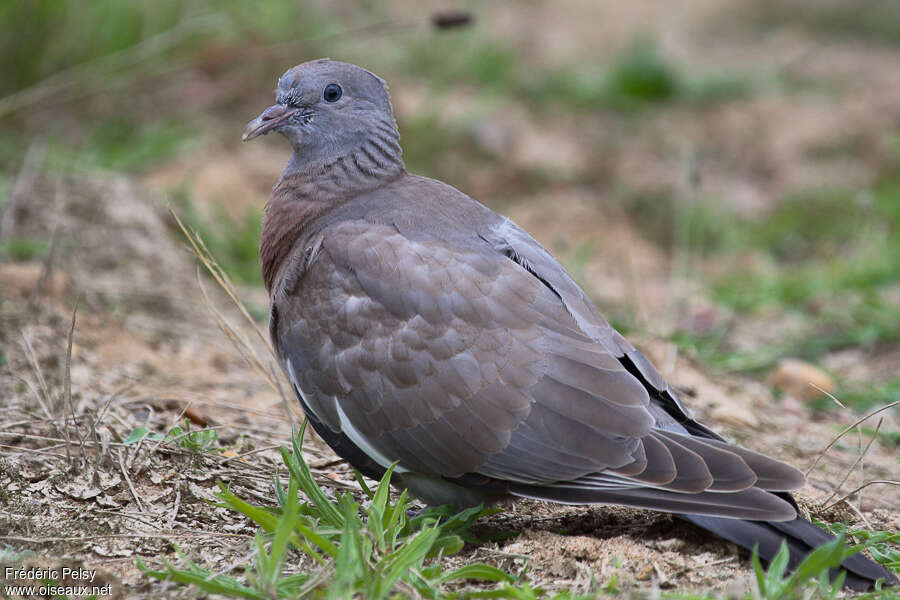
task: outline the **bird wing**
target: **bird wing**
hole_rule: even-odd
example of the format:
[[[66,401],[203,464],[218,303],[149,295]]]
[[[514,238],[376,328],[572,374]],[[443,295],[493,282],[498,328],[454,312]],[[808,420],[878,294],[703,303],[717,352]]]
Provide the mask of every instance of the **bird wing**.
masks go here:
[[[359,449],[383,467],[397,459],[401,469],[453,478],[474,473],[535,488],[565,484],[596,491],[637,489],[648,486],[671,492],[733,491],[751,487],[759,478],[744,456],[711,434],[707,443],[677,421],[693,422],[652,365],[605,321],[561,266],[540,245],[509,221],[498,221],[466,243],[413,234],[396,225],[348,219],[323,230],[316,254],[288,266],[303,273],[288,273],[273,300],[273,334],[289,375],[308,410],[331,430],[348,436]],[[766,469],[782,464],[749,452]],[[671,398],[668,411],[655,397]]]

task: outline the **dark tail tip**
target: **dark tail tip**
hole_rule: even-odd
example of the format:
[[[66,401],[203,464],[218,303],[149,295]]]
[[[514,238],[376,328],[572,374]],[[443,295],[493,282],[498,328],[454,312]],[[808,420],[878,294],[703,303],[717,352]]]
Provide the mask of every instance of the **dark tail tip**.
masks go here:
[[[760,558],[768,564],[780,550],[782,542],[786,543],[790,553],[788,568],[794,570],[813,549],[837,539],[835,537],[802,518],[784,522],[750,521],[693,515],[679,515],[684,519],[744,548],[750,550],[756,547]],[[897,577],[882,566],[860,554],[856,554],[844,560],[841,564],[841,569],[847,572],[844,587],[857,591],[867,591],[873,589],[877,580],[882,579],[885,587],[900,585]],[[839,575],[840,570],[832,569],[830,574],[832,581]]]

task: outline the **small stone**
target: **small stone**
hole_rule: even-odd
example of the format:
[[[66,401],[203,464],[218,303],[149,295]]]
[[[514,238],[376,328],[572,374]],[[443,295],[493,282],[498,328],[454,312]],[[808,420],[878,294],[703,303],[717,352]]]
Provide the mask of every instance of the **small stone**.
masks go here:
[[[819,367],[797,359],[783,359],[771,379],[772,386],[786,394],[807,402],[813,401],[828,393],[832,393],[836,387],[835,379]]]

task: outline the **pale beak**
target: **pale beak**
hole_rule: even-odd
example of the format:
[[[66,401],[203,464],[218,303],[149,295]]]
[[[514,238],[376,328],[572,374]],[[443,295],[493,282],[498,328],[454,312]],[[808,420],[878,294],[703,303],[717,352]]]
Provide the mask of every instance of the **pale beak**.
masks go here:
[[[248,141],[254,138],[267,133],[287,121],[296,113],[298,109],[276,104],[266,109],[255,119],[249,122],[244,129],[242,135],[242,141]]]

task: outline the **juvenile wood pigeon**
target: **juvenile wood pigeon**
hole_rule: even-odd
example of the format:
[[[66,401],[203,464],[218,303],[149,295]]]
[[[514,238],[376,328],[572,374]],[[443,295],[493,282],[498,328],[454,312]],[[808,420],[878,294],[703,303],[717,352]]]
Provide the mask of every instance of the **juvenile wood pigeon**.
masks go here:
[[[245,127],[244,141],[275,130],[291,142],[292,155],[266,206],[260,246],[261,267],[271,303],[270,335],[277,352],[315,431],[342,457],[367,476],[378,478],[397,460],[394,482],[430,504],[470,506],[516,496],[572,504],[618,504],[675,513],[702,527],[771,559],[786,539],[793,567],[813,548],[834,538],[799,516],[789,491],[804,486],[804,475],[792,466],[730,443],[694,419],[653,365],[607,322],[556,259],[520,227],[445,183],[406,173],[386,82],[361,67],[326,59],[304,63],[289,70],[278,80],[276,102]],[[867,590],[878,577],[895,584],[897,578],[859,554],[843,562],[849,587]]]

